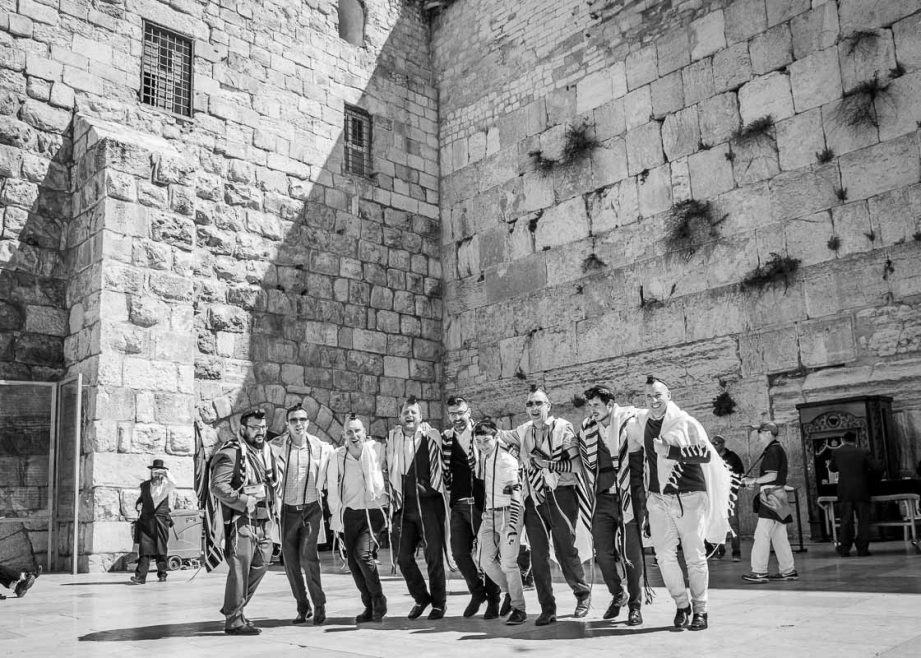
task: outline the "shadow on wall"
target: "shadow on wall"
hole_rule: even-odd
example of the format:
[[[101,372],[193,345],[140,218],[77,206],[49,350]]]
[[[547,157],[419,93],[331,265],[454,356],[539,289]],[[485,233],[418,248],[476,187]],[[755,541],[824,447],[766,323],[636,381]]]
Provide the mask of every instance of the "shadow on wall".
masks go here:
[[[51,107],[30,97],[41,92],[31,88],[27,95],[24,76],[6,76],[0,98],[0,271],[0,380],[46,382],[59,380],[64,372],[64,338],[67,331],[67,277],[63,248],[63,231],[70,214],[69,171],[72,149],[70,130],[72,112]],[[43,408],[39,414],[34,408],[6,409],[0,436],[0,490],[0,517],[9,517],[0,524],[0,551],[5,565],[28,566],[44,562],[47,532],[48,458],[51,410]]]
[[[342,71],[331,86],[323,122],[306,116],[297,128],[331,136],[306,150],[317,154],[317,162],[287,161],[287,175],[259,170],[243,160],[231,160],[222,203],[196,210],[198,249],[216,274],[196,282],[195,315],[197,350],[195,373],[199,423],[207,446],[237,435],[240,413],[256,406],[266,411],[271,432],[284,432],[286,408],[299,402],[309,411],[312,434],[337,444],[346,414],[355,413],[366,420],[373,435],[384,435],[404,396],[415,395],[440,416],[441,299],[438,220],[415,212],[420,203],[438,204],[420,186],[425,148],[437,164],[436,145],[424,141],[438,136],[434,115],[428,133],[421,129],[419,105],[430,101],[434,109],[434,87],[428,67],[427,30],[416,7],[405,5],[375,58],[373,71],[361,90],[359,76]],[[372,115],[372,158],[370,177],[344,173],[343,101]],[[372,58],[373,45],[358,51],[341,41],[343,57]],[[437,194],[437,176],[429,175],[432,189]],[[326,109],[339,126],[330,126]]]

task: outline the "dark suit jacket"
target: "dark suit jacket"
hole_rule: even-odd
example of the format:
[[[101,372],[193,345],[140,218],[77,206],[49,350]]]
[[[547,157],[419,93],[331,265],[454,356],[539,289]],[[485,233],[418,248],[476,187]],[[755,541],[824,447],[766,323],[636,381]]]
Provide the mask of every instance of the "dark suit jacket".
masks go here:
[[[853,444],[843,443],[841,447],[833,451],[829,467],[830,471],[839,473],[839,478],[837,486],[837,496],[839,501],[870,501],[870,481],[877,472],[878,468],[868,451]]]

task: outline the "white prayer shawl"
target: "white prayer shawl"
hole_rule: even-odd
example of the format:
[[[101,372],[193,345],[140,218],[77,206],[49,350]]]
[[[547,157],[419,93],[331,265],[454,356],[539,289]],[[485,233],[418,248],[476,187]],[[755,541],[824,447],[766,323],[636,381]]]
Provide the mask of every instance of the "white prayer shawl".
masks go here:
[[[659,437],[666,445],[682,448],[700,447],[710,452],[710,462],[699,464],[704,475],[708,497],[708,504],[704,540],[714,544],[724,543],[730,529],[728,516],[730,508],[731,482],[731,471],[713,447],[703,426],[695,419],[672,402],[668,402]],[[672,480],[679,462],[664,455],[656,454],[658,488],[661,492]],[[638,419],[645,438],[646,424],[649,418],[648,413]],[[650,473],[647,465],[645,469],[648,490]]]
[[[403,476],[407,474],[410,464],[406,464],[405,455],[406,443],[415,441],[416,445],[422,445],[429,451],[430,463],[430,485],[446,499],[446,492],[442,470],[443,466],[443,459],[441,453],[442,438],[439,432],[433,428],[427,422],[422,422],[416,431],[414,437],[406,437],[401,426],[394,427],[389,434],[386,449],[386,458],[389,482],[393,496],[393,507],[395,512],[403,504]],[[433,454],[433,446],[437,454]]]
[[[632,406],[625,407],[616,405],[609,416],[607,431],[602,434],[606,446],[613,460],[618,460],[623,442],[630,442],[631,425],[628,421],[635,419],[639,422],[638,416],[643,412]],[[625,476],[626,495],[629,496],[629,452],[642,448],[642,439],[640,435],[639,445],[627,445],[627,458],[624,463],[618,463],[618,482],[620,482],[621,476]],[[634,512],[632,503],[622,510],[624,525],[634,520]]]
[[[344,508],[342,498],[342,486],[344,475],[344,464],[347,457],[347,447],[343,446],[334,450],[334,455],[329,461],[323,481],[327,484],[327,500],[331,515],[330,522],[330,528],[335,532],[344,532],[343,518]],[[375,501],[385,500],[385,484],[381,468],[381,461],[378,455],[380,448],[376,442],[372,440],[363,442],[361,452],[358,460],[369,505]]]
[[[575,531],[576,538],[575,545],[581,563],[593,559],[593,546],[591,532],[591,503],[586,491],[585,478],[580,469],[575,472],[577,483],[575,488],[578,505],[578,514]],[[527,466],[532,451],[536,446],[534,426],[532,421],[528,421],[517,427],[513,434],[516,439],[509,442],[519,444],[519,460],[526,472],[525,480],[527,481]],[[552,457],[557,457],[562,450],[563,438],[567,430],[575,437],[573,426],[566,420],[549,417],[545,423],[552,428],[550,436]],[[559,478],[559,474],[544,467],[542,471],[545,487],[551,491],[557,488]],[[548,496],[546,503],[555,504],[552,496]],[[555,551],[550,551],[550,558],[556,562]],[[525,481],[525,487],[530,488],[530,484]],[[551,544],[553,540],[551,535],[549,539]]]

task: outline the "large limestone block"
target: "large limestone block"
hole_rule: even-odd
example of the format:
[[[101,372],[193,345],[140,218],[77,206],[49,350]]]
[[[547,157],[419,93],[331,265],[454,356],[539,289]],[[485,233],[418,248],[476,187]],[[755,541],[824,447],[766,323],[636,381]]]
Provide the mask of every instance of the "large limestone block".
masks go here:
[[[778,155],[777,148],[773,140],[767,135],[762,135],[754,138],[739,140],[732,144],[733,157],[733,172],[736,184],[743,186],[759,181],[771,178],[779,172]]]
[[[494,276],[487,278],[486,282],[487,302],[493,303],[510,299],[541,289],[546,285],[547,277],[545,255],[541,252],[498,267]]]
[[[713,54],[726,46],[725,29],[725,20],[723,11],[717,10],[706,15],[692,22],[689,28],[689,37],[691,52],[691,60],[696,61]]]
[[[585,202],[582,197],[575,197],[567,201],[549,209],[545,212],[538,222],[535,237],[535,245],[537,250],[542,250],[548,247],[554,247],[587,237],[589,230],[589,225]]]
[[[681,71],[676,71],[655,81],[650,85],[653,116],[658,119],[683,108],[685,103]]]
[[[789,327],[768,331],[739,335],[739,351],[742,364],[742,376],[762,375],[793,370],[798,367],[799,349],[795,327]]]
[[[876,104],[877,111],[879,115],[879,136],[882,141],[910,133],[918,129],[921,118],[921,70],[892,80],[889,84],[887,96]]]
[[[821,107],[827,146],[837,155],[841,155],[873,145],[879,141],[878,131],[873,125],[847,125],[847,113],[842,101],[835,101]]]
[[[767,18],[765,0],[737,0],[724,9],[725,19],[725,35],[728,43],[744,42],[765,30],[767,26]]]
[[[698,114],[697,107],[689,107],[666,117],[662,126],[661,137],[664,151],[668,160],[672,161],[691,154],[697,151],[701,138],[698,120]]]
[[[627,132],[626,139],[628,170],[630,174],[634,175],[642,171],[659,165],[664,162],[660,132],[660,126],[658,122],[653,121]]]
[[[805,58],[794,62],[790,68],[790,76],[794,105],[797,112],[802,112],[823,105],[839,98],[842,93],[840,70],[836,48],[832,47],[812,54]]]
[[[839,204],[835,191],[839,184],[837,169],[834,164],[822,165],[809,170],[785,173],[781,173],[770,181],[770,190],[772,201],[772,209],[775,222],[806,216]]]
[[[624,179],[628,175],[626,144],[625,140],[621,138],[615,138],[603,143],[591,153],[592,172],[593,184],[595,188],[604,187]]]
[[[593,235],[599,235],[616,228],[636,222],[639,216],[638,198],[635,178],[627,178],[589,197],[589,212],[591,223],[591,231]]]
[[[918,228],[918,221],[917,212],[921,205],[921,185],[913,185],[907,187],[899,188],[869,199],[868,206],[871,226],[878,230],[881,244],[894,244],[900,240],[911,241]]]
[[[894,189],[918,182],[921,175],[921,165],[917,140],[912,136],[906,136],[842,156],[839,160],[842,187],[847,188],[849,198],[853,200],[867,198]]]
[[[781,72],[776,72],[757,77],[739,89],[740,112],[743,124],[746,125],[763,116],[770,115],[776,121],[790,117],[794,114],[794,108],[789,77]]]
[[[714,89],[717,93],[736,89],[750,80],[753,74],[750,56],[747,44],[743,42],[731,46],[718,52],[713,56],[712,65]]]
[[[804,268],[833,258],[836,255],[827,248],[827,241],[835,232],[829,211],[822,212],[788,221],[782,225],[785,238],[787,255],[800,260],[800,267]]]
[[[811,0],[769,0],[766,2],[767,12],[767,25],[770,27],[788,21],[792,18],[810,9]]]
[[[866,309],[857,312],[854,326],[856,341],[862,352],[868,352],[876,357],[886,357],[916,352],[921,348],[921,308],[906,304],[895,304],[880,308]]]
[[[648,122],[652,116],[652,110],[651,87],[648,85],[632,91],[625,96],[624,103],[626,129],[631,130]]]
[[[690,175],[687,157],[676,160],[672,160],[670,164],[671,168],[672,188],[673,201],[676,203],[692,198]]]
[[[672,204],[672,192],[670,168],[668,163],[649,170],[644,180],[643,176],[638,177],[637,189],[640,215],[645,218],[668,210]]]
[[[898,61],[904,65],[909,70],[921,68],[921,41],[918,37],[921,32],[921,12],[902,19],[892,27]]]
[[[789,25],[785,23],[773,27],[751,40],[749,47],[753,72],[758,75],[775,70],[787,65],[793,60],[792,45],[792,37]]]
[[[692,190],[694,198],[703,200],[714,197],[733,188],[734,184],[732,164],[726,156],[729,152],[729,145],[724,143],[710,149],[701,151],[689,156],[688,163],[690,173]]]
[[[801,323],[797,325],[800,358],[804,366],[814,368],[851,362],[856,359],[856,349],[852,316],[847,315],[840,317]]]
[[[705,145],[712,146],[729,140],[733,134],[740,126],[740,118],[736,93],[729,92],[714,96],[701,102],[699,108],[700,136],[701,140]]]
[[[839,60],[844,91],[849,92],[862,83],[869,80],[876,76],[883,80],[887,78],[890,70],[896,66],[895,52],[892,34],[888,29],[867,33],[871,36],[854,39],[845,39],[838,48]]]
[[[593,114],[594,118],[594,128],[596,140],[604,141],[612,137],[622,135],[626,129],[626,121],[624,103],[624,98],[618,98],[595,109]]]
[[[810,11],[801,14],[793,18],[790,24],[793,38],[793,51],[795,59],[800,59],[817,50],[821,50],[834,46],[838,38],[839,28],[837,5],[833,2],[823,2]]]
[[[625,63],[625,67],[627,87],[630,91],[638,88],[651,82],[657,78],[657,58],[655,46],[648,46],[634,51],[628,54]]]
[[[918,13],[918,0],[840,0],[839,5],[839,16],[842,34],[849,34],[857,30],[880,27],[885,25],[889,25],[907,16]]]
[[[715,92],[715,86],[712,67],[712,58],[706,58],[693,63],[681,70],[685,103],[689,105],[700,102],[711,97]]]
[[[691,55],[688,29],[680,28],[660,37],[656,41],[656,48],[658,63],[658,75],[662,76],[679,69],[689,64]]]
[[[602,70],[590,74],[582,78],[576,85],[576,112],[581,115],[614,99],[613,81],[609,70]]]

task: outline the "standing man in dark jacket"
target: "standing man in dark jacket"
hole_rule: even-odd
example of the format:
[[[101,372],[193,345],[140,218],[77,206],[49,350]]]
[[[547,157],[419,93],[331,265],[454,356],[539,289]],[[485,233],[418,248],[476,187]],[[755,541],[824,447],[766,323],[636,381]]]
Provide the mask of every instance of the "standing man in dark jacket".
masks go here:
[[[736,497],[736,503],[729,517],[729,522],[731,530],[729,534],[733,562],[741,562],[739,511],[738,499],[739,485],[734,482],[732,488],[732,492]],[[738,454],[726,447],[724,437],[716,434],[711,441],[717,452],[733,473],[738,476],[740,482],[744,472],[744,465]],[[718,557],[723,557],[725,553],[725,544],[721,544],[717,550]]]
[[[140,585],[145,584],[149,569],[150,558],[154,558],[157,566],[158,582],[164,582],[167,578],[167,560],[169,528],[173,526],[169,497],[175,486],[162,459],[155,459],[150,467],[150,479],[140,484],[140,493],[135,506],[140,508],[139,517],[135,524],[135,540],[138,544],[138,559],[135,575],[130,578],[132,583]]]
[[[262,632],[245,617],[244,610],[254,594],[271,561],[273,520],[276,503],[275,488],[279,483],[279,472],[272,452],[265,440],[267,426],[264,411],[258,409],[242,414],[240,421],[240,437],[222,444],[212,457],[211,476],[211,492],[219,500],[224,523],[225,543],[225,558],[229,566],[222,612],[225,616],[225,633],[232,635],[256,635]]]
[[[844,434],[842,445],[833,451],[829,467],[829,471],[838,473],[837,496],[840,508],[841,526],[840,544],[835,548],[841,557],[849,557],[852,543],[856,546],[858,556],[869,556],[870,496],[870,478],[879,469],[872,459],[868,450],[858,447],[856,433],[849,431]],[[855,511],[858,519],[856,538],[854,531],[854,515]]]
[[[447,401],[448,415],[452,426],[443,432],[443,450],[445,483],[449,492],[450,514],[450,540],[452,557],[465,580],[472,598],[463,613],[463,617],[471,617],[477,613],[484,602],[489,602],[483,619],[496,619],[499,615],[500,589],[488,576],[480,574],[472,553],[474,544],[481,524],[484,506],[484,481],[476,477],[479,454],[473,438],[473,426],[469,405],[464,398],[451,396]]]

